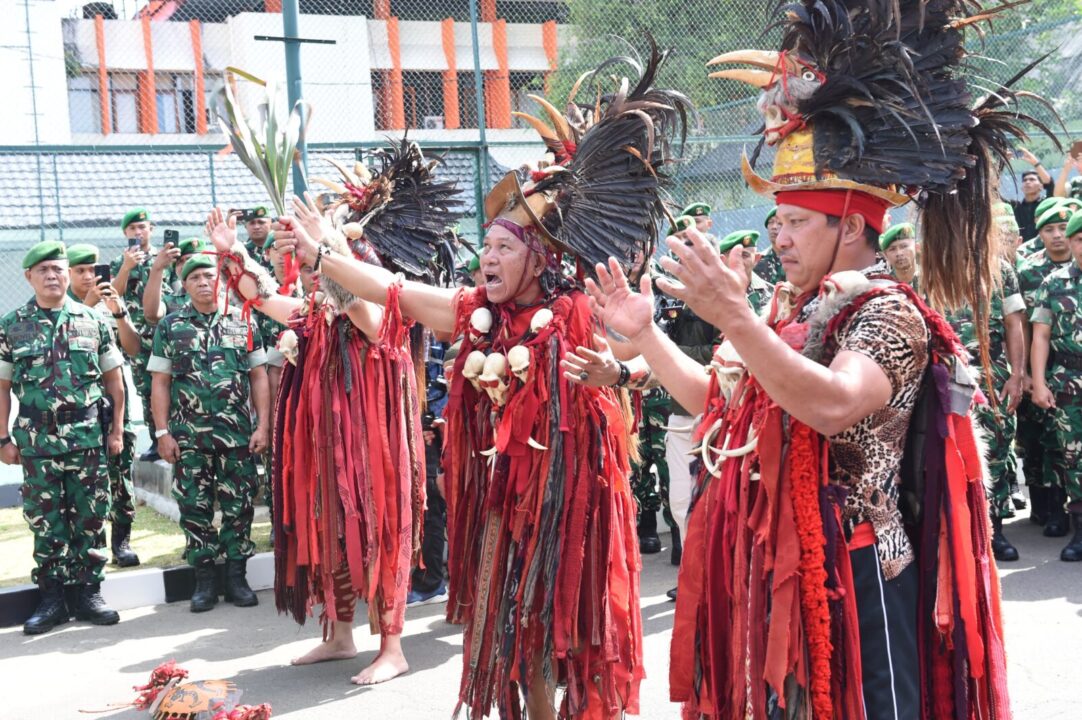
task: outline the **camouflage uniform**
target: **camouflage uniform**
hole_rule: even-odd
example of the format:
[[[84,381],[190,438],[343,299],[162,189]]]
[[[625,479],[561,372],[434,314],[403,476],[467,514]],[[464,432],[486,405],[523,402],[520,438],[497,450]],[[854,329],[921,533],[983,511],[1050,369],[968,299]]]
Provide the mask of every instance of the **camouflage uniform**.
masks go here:
[[[661,510],[666,523],[672,530],[677,527],[669,506],[669,474],[666,460],[665,431],[670,400],[665,391],[659,388],[642,394],[641,419],[638,432],[640,462],[632,464],[632,490],[638,502],[640,512],[655,512]]]
[[[173,494],[180,508],[181,524],[187,539],[186,560],[195,567],[223,555],[230,560],[243,560],[255,552],[250,537],[254,499],[258,484],[254,461],[247,448],[254,428],[250,403],[249,371],[267,362],[259,335],[253,335],[253,350],[248,350],[248,324],[235,306],[223,313],[201,314],[191,304],[165,317],[157,326],[148,372],[171,374],[169,430],[180,448],[180,458],[174,469]],[[215,498],[222,512],[221,532],[216,532],[212,525]]]
[[[1030,318],[1032,323],[1050,325],[1050,355],[1046,370],[1046,383],[1055,397],[1056,407],[1049,413],[1054,444],[1046,449],[1057,485],[1065,489],[1068,503],[1082,503],[1082,314],[1082,272],[1076,263],[1072,262],[1050,274],[1041,284],[1035,294]]]
[[[108,482],[103,426],[112,416],[105,414],[103,374],[120,366],[123,361],[108,326],[88,308],[68,298],[56,312],[40,308],[34,299],[0,319],[0,378],[8,380],[21,407],[10,436],[20,451],[25,478],[21,490],[24,516],[34,534],[34,582],[44,579],[79,585],[101,582],[106,561],[104,523],[109,507]]]
[[[998,400],[1012,371],[1006,352],[1005,317],[1017,312],[1024,312],[1025,304],[1019,289],[1017,277],[1009,263],[1004,260],[1001,264],[1001,285],[993,295],[989,309],[989,355],[994,394],[987,404],[977,405],[974,410],[974,417],[983,430],[988,449],[987,457],[990,477],[988,492],[991,513],[994,518],[1012,517],[1011,494],[1012,484],[1017,475],[1017,463],[1013,450],[1017,426],[1015,414],[1007,411],[1008,399]],[[948,320],[959,336],[969,354],[972,373],[983,387],[984,372],[980,365],[979,345],[972,310],[963,308],[946,315]]]
[[[753,271],[766,282],[773,285],[785,280],[784,268],[779,257],[772,248],[766,251],[762,256],[760,260],[754,267]]]
[[[1024,458],[1023,471],[1027,485],[1047,487],[1052,486],[1056,471],[1051,463],[1052,457],[1046,457],[1046,449],[1056,446],[1055,435],[1047,426],[1050,419],[1049,412],[1036,406],[1028,398],[1023,400],[1018,409],[1017,442]],[[1048,275],[1067,264],[1069,260],[1059,263],[1052,261],[1044,250],[1040,250],[1021,263],[1018,269],[1019,286],[1028,307],[1032,310],[1035,306],[1039,287]]]
[[[1020,256],[1020,260],[1024,260],[1030,257],[1036,253],[1044,249],[1043,240],[1038,236],[1021,243],[1016,252]]]
[[[757,315],[761,315],[769,306],[773,295],[774,289],[773,285],[764,280],[753,271],[747,294],[749,304],[753,310]]]

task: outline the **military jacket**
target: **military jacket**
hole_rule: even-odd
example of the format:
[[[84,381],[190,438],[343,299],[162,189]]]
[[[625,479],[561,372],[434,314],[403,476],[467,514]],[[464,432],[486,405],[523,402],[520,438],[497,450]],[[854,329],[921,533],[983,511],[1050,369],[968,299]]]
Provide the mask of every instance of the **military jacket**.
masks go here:
[[[123,298],[128,310],[131,321],[137,330],[145,339],[144,344],[148,350],[153,337],[153,328],[148,329],[142,305],[143,294],[151,271],[151,267],[160,249],[152,246],[149,251],[143,263],[133,268],[129,274],[128,282],[123,294]],[[177,277],[175,268],[170,265],[165,268],[163,275],[163,300],[168,289],[177,285]],[[123,254],[112,261],[111,268],[114,277],[118,276],[123,260]]]
[[[1043,249],[1032,255],[1021,264],[1018,269],[1018,275],[1019,287],[1028,307],[1032,309],[1035,305],[1035,296],[1038,289],[1046,277],[1059,268],[1063,267],[1070,262],[1070,258],[1062,262],[1058,263],[1050,259]]]
[[[1069,264],[1054,271],[1042,282],[1035,294],[1030,319],[1035,324],[1045,324],[1050,326],[1050,348],[1054,356],[1048,364],[1049,386],[1055,393],[1082,394],[1082,374],[1076,369],[1068,369],[1056,359],[1071,355],[1075,361],[1082,361],[1082,271],[1075,262]]]
[[[1016,252],[1023,260],[1044,249],[1043,240],[1038,236],[1021,243]]]
[[[224,312],[201,314],[189,303],[181,309],[166,316],[157,326],[152,353],[147,366],[149,372],[171,374],[171,385],[169,429],[180,447],[212,451],[218,451],[247,445],[253,430],[249,371],[266,363],[266,356],[258,333],[253,333],[253,350],[248,350],[249,326],[238,308],[230,307]]]
[[[110,328],[91,309],[68,298],[57,312],[55,325],[48,311],[39,307],[35,299],[0,318],[0,378],[11,381],[13,392],[21,407],[38,413],[75,412],[98,405],[104,396],[103,374],[120,366],[123,361]],[[102,419],[100,411],[97,417],[62,424],[17,416],[12,431],[12,437],[21,454],[28,457],[53,456],[102,446]]]
[[[753,271],[747,294],[748,302],[752,309],[757,315],[761,315],[768,308],[772,298],[774,290],[773,285],[764,280]]]
[[[988,312],[989,334],[989,358],[993,365],[1010,369],[1005,350],[1005,317],[1017,312],[1024,312],[1026,307],[1019,288],[1018,279],[1014,269],[1009,262],[1001,260],[1000,270],[1001,274],[1000,286],[993,292]],[[979,344],[972,309],[965,306],[946,315],[947,319],[959,336],[969,355],[971,364],[975,367],[979,366]]]
[[[282,367],[286,359],[277,348],[279,335],[287,329],[285,325],[262,313],[253,313],[257,328],[267,355],[267,364],[274,367]]]
[[[759,276],[766,282],[773,285],[785,280],[785,276],[783,266],[779,257],[772,248],[766,251],[754,268],[754,273]]]
[[[94,307],[89,309],[94,313],[107,325],[112,333],[115,340],[118,352],[123,358],[123,350],[120,344],[118,324],[118,320],[112,316],[112,313],[104,301],[99,301]],[[123,418],[125,432],[133,432],[130,422],[130,411],[132,399],[128,390],[128,385],[126,379],[124,385],[124,389],[126,397]],[[83,304],[69,289],[68,295],[74,302]]]

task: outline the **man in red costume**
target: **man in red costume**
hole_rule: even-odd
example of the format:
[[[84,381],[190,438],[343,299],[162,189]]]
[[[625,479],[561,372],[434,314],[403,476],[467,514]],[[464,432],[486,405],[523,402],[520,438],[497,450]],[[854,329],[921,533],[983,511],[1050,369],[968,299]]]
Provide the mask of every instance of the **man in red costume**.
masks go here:
[[[638,711],[638,688],[643,675],[636,512],[628,481],[630,448],[625,420],[614,390],[572,386],[558,369],[565,352],[590,343],[600,328],[575,280],[564,275],[558,251],[591,263],[613,254],[627,262],[652,242],[662,211],[659,194],[662,167],[671,160],[669,138],[682,128],[683,96],[649,87],[665,55],[654,50],[638,81],[626,82],[623,94],[603,94],[599,114],[565,118],[542,98],[535,98],[553,124],[527,116],[549,146],[555,166],[508,175],[486,199],[487,228],[480,264],[484,286],[455,291],[397,279],[392,273],[326,252],[303,233],[276,237],[280,251],[291,252],[363,299],[379,302],[395,296],[403,312],[434,331],[462,336],[448,408],[443,464],[447,488],[450,581],[448,620],[466,624],[459,703],[473,718],[488,715],[494,703],[504,718],[615,718]],[[613,63],[592,81],[607,85]]]

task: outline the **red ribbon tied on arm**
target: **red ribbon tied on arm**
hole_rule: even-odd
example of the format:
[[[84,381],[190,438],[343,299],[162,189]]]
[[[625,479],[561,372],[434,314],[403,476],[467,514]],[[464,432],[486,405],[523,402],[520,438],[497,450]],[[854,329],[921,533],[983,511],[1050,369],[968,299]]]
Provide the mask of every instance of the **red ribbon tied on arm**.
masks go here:
[[[283,255],[283,268],[284,276],[282,284],[278,289],[278,294],[285,296],[289,296],[293,294],[294,287],[299,277],[300,264],[297,260],[294,253],[287,253]],[[278,222],[282,225],[284,229],[293,230],[293,220],[289,218],[279,218]]]

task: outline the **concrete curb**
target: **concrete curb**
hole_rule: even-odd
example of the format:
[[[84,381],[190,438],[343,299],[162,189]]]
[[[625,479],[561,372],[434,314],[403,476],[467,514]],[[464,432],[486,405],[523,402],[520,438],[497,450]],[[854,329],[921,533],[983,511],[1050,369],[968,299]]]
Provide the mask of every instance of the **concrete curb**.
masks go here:
[[[194,569],[188,565],[166,568],[150,568],[106,575],[101,587],[103,598],[114,609],[120,611],[190,599],[194,585]],[[0,589],[0,627],[8,627],[23,624],[33,613],[39,598],[37,586],[29,584]],[[274,556],[270,551],[256,555],[249,559],[247,567],[247,579],[253,590],[263,590],[274,587]],[[218,586],[220,595],[224,586],[224,562],[217,565],[218,573]]]

